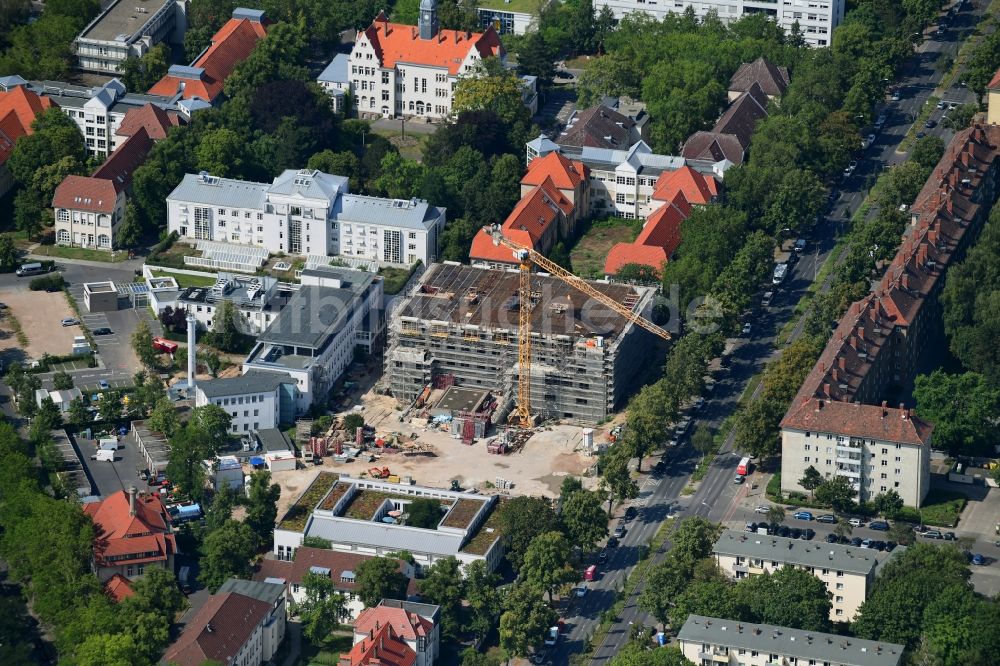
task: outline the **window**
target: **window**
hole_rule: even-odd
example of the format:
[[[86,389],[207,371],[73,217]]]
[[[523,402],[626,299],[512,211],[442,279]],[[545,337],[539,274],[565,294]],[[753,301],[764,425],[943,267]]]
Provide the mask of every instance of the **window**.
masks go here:
[[[619,204],[624,204],[625,202],[625,194],[623,193],[617,193],[616,196],[616,203]]]

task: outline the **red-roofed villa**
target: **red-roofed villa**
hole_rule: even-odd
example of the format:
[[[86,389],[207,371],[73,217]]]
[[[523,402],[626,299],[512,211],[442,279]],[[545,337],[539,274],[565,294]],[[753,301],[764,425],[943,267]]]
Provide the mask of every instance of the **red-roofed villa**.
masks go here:
[[[168,513],[163,502],[157,494],[138,493],[134,486],[113,494],[101,501],[84,505],[83,510],[93,520],[96,532],[94,548],[93,569],[102,582],[107,581],[117,574],[128,579],[133,579],[143,575],[146,567],[153,566],[173,571],[177,548]]]
[[[440,652],[440,606],[388,599],[383,599],[378,606],[365,609],[354,622],[354,644],[350,652],[341,656],[340,666],[432,666]]]

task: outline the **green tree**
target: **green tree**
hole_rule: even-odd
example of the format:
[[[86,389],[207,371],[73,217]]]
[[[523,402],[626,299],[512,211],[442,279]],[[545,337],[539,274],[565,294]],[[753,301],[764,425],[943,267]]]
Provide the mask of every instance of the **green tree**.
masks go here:
[[[21,137],[16,143],[7,162],[8,167],[15,181],[22,187],[31,186],[37,172],[44,168],[58,163],[65,158],[71,158],[73,164],[82,165],[86,163],[86,151],[82,136],[74,122],[58,108],[52,108],[37,115],[32,123],[32,134]]]
[[[409,503],[407,510],[407,524],[415,527],[436,530],[443,516],[441,509],[440,503],[436,500],[424,498],[418,498]]]
[[[581,489],[573,492],[563,504],[560,517],[566,536],[575,545],[586,551],[592,550],[598,542],[607,536],[607,514],[603,509],[602,498],[599,493]]]
[[[383,598],[394,599],[405,599],[406,590],[408,582],[406,577],[400,570],[399,561],[385,557],[375,557],[360,563],[356,569],[356,592],[359,598],[366,607],[376,606]]]
[[[536,76],[541,87],[546,88],[551,85],[555,75],[554,61],[556,57],[556,50],[547,44],[541,33],[537,31],[527,33],[518,51],[518,66],[520,71],[525,74]]]
[[[240,328],[239,315],[231,301],[225,299],[217,308],[213,318],[211,336],[211,344],[224,352],[237,352],[241,347],[244,338]]]
[[[492,111],[504,122],[509,124],[527,119],[527,111],[522,102],[522,83],[516,75],[503,69],[493,58],[481,61],[473,72],[460,78],[454,90],[452,108],[454,112],[488,110]]]
[[[119,607],[121,611],[126,632],[138,642],[136,656],[144,659],[149,663],[154,663],[162,651],[170,642],[170,629],[175,617],[186,605],[185,597],[181,592],[171,571],[157,567],[151,567],[142,577],[135,581],[133,588],[135,594],[122,601]]]
[[[222,360],[218,354],[210,351],[204,351],[199,354],[199,358],[207,367],[212,377],[216,378],[222,366]]]
[[[670,626],[681,627],[687,619],[688,615],[693,614],[723,618],[737,617],[738,608],[731,584],[718,580],[711,580],[702,582],[694,582],[676,597],[674,605],[669,611]]]
[[[61,370],[54,374],[52,379],[54,390],[68,390],[73,388],[74,384],[72,376]]]
[[[854,498],[857,494],[848,478],[838,475],[826,480],[815,489],[814,496],[817,501],[825,505],[830,506],[839,511],[850,511],[854,506]]]
[[[828,631],[832,597],[824,582],[806,570],[789,567],[784,567],[773,572],[747,578],[739,582],[735,590],[736,602],[739,606],[738,617],[749,621],[812,631]]]
[[[630,449],[631,454],[639,459],[637,469],[641,471],[642,458],[664,442],[666,438],[668,424],[676,414],[677,400],[674,394],[667,391],[667,382],[662,381],[644,386],[630,401],[627,410],[627,419],[624,430],[623,445]]]
[[[19,252],[13,241],[9,235],[5,234],[0,235],[0,272],[12,272],[16,267],[19,260]]]
[[[804,475],[799,481],[799,485],[806,490],[809,491],[811,496],[813,496],[815,489],[819,487],[824,481],[822,474],[812,465],[806,468]]]
[[[626,447],[619,445],[613,447],[601,457],[601,489],[607,493],[608,501],[608,513],[611,514],[615,500],[621,501],[636,497],[638,493],[638,483],[632,478],[628,468],[629,452]]]
[[[913,394],[917,404],[917,414],[934,424],[935,446],[946,450],[951,455],[974,455],[990,451],[993,443],[993,425],[1000,412],[1000,389],[990,384],[983,375],[973,372],[954,374],[939,369],[928,375],[917,375]]]
[[[70,403],[67,415],[68,422],[78,426],[82,426],[90,422],[92,418],[83,401],[81,398],[74,398]]]
[[[249,578],[251,571],[251,560],[257,548],[257,536],[246,523],[230,520],[214,531],[207,534],[201,546],[201,555],[199,581],[213,593],[229,577]]]
[[[930,134],[921,138],[916,141],[910,155],[910,159],[926,169],[933,169],[944,154],[945,145],[943,138]]]
[[[833,532],[840,540],[851,535],[853,531],[852,525],[846,520],[839,518],[834,526]]]
[[[150,369],[156,369],[156,352],[153,346],[153,338],[152,333],[146,321],[140,318],[137,326],[131,337],[131,341],[132,347],[143,366]]]
[[[560,506],[564,506],[572,494],[583,489],[582,481],[577,477],[572,475],[568,475],[564,477],[560,487]]]
[[[461,570],[461,565],[455,557],[447,557],[437,561],[427,569],[425,578],[419,583],[420,594],[430,603],[440,606],[441,610],[441,626],[442,636],[454,641],[459,636],[461,627],[460,614],[464,592],[464,583]]]
[[[382,158],[380,175],[374,180],[373,185],[377,191],[391,198],[409,198],[416,195],[426,172],[425,168],[417,161],[404,158],[395,152],[389,152]]]
[[[681,521],[671,537],[673,545],[672,551],[680,557],[692,562],[709,556],[715,543],[722,531],[722,526],[711,522],[699,516],[692,516]]]
[[[895,489],[889,489],[888,491],[880,493],[874,497],[873,503],[879,514],[890,519],[895,519],[904,505],[902,498]]]
[[[927,178],[930,170],[915,161],[911,160],[901,164],[893,166],[882,180],[882,187],[879,198],[880,204],[894,208],[903,203],[910,204],[915,200]]]
[[[353,413],[349,413],[343,417],[343,429],[352,436],[356,432],[357,428],[365,426],[364,418],[361,414]]]
[[[118,66],[118,71],[122,76],[122,81],[128,90],[135,91],[146,91],[158,82],[167,72],[171,64],[171,56],[169,48],[165,42],[155,46],[138,58],[132,57],[127,58]]]
[[[784,507],[775,503],[768,508],[767,517],[769,522],[780,523],[785,519],[786,513]]]
[[[578,98],[578,106],[585,108],[598,104],[603,97],[608,96],[616,97],[626,95],[638,99],[642,93],[642,82],[641,73],[626,54],[618,53],[610,53],[601,57],[592,59],[578,80],[577,88]]]
[[[230,177],[237,176],[242,173],[246,163],[252,159],[249,153],[246,138],[235,131],[226,127],[205,131],[196,150],[196,167],[199,171],[203,170],[220,177]]]
[[[265,545],[271,543],[277,515],[277,502],[280,496],[281,489],[279,485],[271,482],[271,475],[269,471],[263,470],[254,472],[251,477],[250,489],[246,501],[246,523],[258,538],[258,544]]]
[[[669,622],[669,613],[676,597],[680,595],[684,590],[690,584],[694,565],[691,561],[676,555],[671,551],[663,561],[652,566],[649,571],[647,583],[644,587],[639,599],[639,605],[651,613],[661,625]]]
[[[695,429],[691,437],[692,445],[697,452],[700,452],[703,461],[705,456],[716,451],[718,448],[715,443],[715,439],[710,426],[699,424]]]
[[[128,201],[126,205],[124,217],[121,223],[115,233],[115,242],[118,247],[131,248],[137,247],[141,242],[143,230],[138,210],[134,202]]]
[[[228,412],[216,405],[209,404],[193,409],[187,426],[196,430],[205,440],[209,453],[206,458],[214,457],[220,448],[228,442],[231,423],[231,417]]]
[[[176,409],[171,401],[167,397],[163,397],[157,400],[148,421],[148,425],[151,430],[164,434],[169,438],[176,432],[179,425]]]
[[[360,162],[357,156],[349,151],[334,152],[333,150],[327,149],[310,156],[306,168],[319,170],[326,173],[344,176],[350,178],[350,187],[352,191],[359,190],[361,186],[361,175]]]
[[[549,627],[553,626],[558,616],[544,601],[542,589],[528,582],[514,584],[506,594],[503,601],[503,611],[499,622],[500,645],[507,654],[518,657],[526,657],[544,636]]]
[[[136,662],[136,656],[141,652],[141,648],[133,637],[125,633],[96,633],[88,636],[77,649],[74,662],[80,666],[134,666]],[[151,663],[146,660],[138,663]]]
[[[314,644],[320,644],[326,639],[342,620],[348,619],[350,615],[343,595],[337,592],[331,578],[310,571],[305,574],[303,581],[306,598],[296,609],[303,626],[303,634]]]
[[[547,591],[551,602],[555,589],[562,585],[576,580],[578,576],[570,561],[571,555],[571,546],[564,535],[557,531],[550,531],[537,536],[528,547],[520,572],[527,582]]]
[[[526,552],[533,540],[544,533],[558,529],[558,518],[551,506],[545,499],[537,497],[518,496],[500,505],[498,519],[499,530],[508,540],[506,557],[516,572],[520,571]]]
[[[205,528],[206,532],[212,532],[220,528],[229,522],[232,518],[233,509],[236,506],[240,499],[235,489],[227,484],[222,484],[214,495],[206,513],[205,520]]]
[[[115,421],[121,418],[123,407],[123,397],[121,392],[116,390],[110,390],[101,394],[101,399],[99,402],[99,413],[101,420],[108,421]]]
[[[690,666],[691,662],[686,659],[678,647],[651,647],[639,641],[629,641],[614,657],[610,662],[610,666]]]
[[[464,566],[465,580],[465,595],[468,605],[467,624],[465,628],[479,636],[484,636],[492,632],[497,625],[501,612],[501,597],[498,587],[500,581],[499,576],[489,571],[483,560],[476,560]]]

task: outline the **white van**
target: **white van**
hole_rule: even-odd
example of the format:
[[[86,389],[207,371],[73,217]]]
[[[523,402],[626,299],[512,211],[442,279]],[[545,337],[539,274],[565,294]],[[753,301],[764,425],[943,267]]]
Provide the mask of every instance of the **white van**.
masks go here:
[[[115,462],[115,451],[111,450],[101,449],[89,458],[93,461],[104,462]]]
[[[35,275],[46,272],[41,263],[34,262],[32,263],[27,263],[20,266],[16,271],[16,276],[21,277]]]
[[[779,285],[783,283],[787,275],[788,267],[787,263],[780,263],[775,266],[772,277],[772,285]]]

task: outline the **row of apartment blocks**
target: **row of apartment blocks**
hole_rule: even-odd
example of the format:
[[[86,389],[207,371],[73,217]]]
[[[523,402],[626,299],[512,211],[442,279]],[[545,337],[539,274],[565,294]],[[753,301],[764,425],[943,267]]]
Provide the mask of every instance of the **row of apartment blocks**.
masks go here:
[[[594,6],[599,13],[605,6],[611,9],[617,20],[631,13],[638,12],[645,13],[657,20],[662,20],[671,14],[682,14],[690,8],[701,19],[712,13],[725,23],[753,14],[762,14],[772,19],[789,34],[797,28],[807,45],[821,47],[832,45],[832,36],[835,28],[843,21],[845,12],[845,0],[738,0],[700,0],[696,2],[689,0],[595,0]]]
[[[827,477],[848,477],[863,502],[891,489],[898,492],[908,506],[919,506],[928,492],[930,450],[933,426],[913,414],[904,404],[891,408],[887,400],[910,389],[917,371],[946,347],[938,300],[949,265],[961,260],[979,232],[996,198],[1000,175],[1000,127],[976,125],[956,134],[911,208],[911,224],[898,251],[872,292],[849,307],[782,420],[782,491],[803,491],[798,482],[810,465]]]
[[[225,242],[233,245],[260,247],[273,254],[336,256],[398,266],[409,266],[419,261],[426,265],[437,259],[440,237],[446,223],[446,210],[417,199],[401,200],[349,194],[348,178],[313,170],[286,170],[271,183],[259,183],[216,177],[206,173],[188,174],[167,198],[168,229],[184,240]]]

